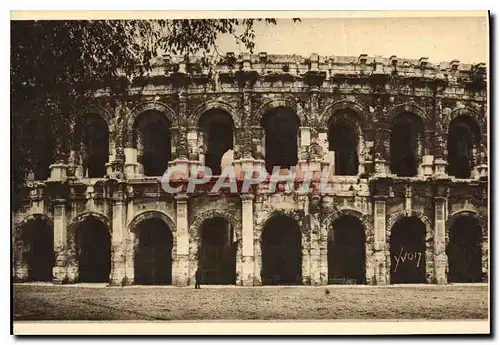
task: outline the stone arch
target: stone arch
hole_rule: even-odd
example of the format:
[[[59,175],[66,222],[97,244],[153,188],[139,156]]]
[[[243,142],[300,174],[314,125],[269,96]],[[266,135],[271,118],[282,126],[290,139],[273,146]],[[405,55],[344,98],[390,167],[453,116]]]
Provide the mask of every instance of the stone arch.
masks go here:
[[[387,228],[388,230],[387,235],[387,239],[391,238],[390,237],[390,233],[394,225],[399,221],[405,218],[410,217],[417,217],[422,221],[426,228],[426,240],[432,238],[432,230],[433,226],[431,220],[423,212],[415,210],[409,211],[400,211],[395,213],[387,222]]]
[[[14,227],[13,242],[13,253],[14,257],[13,264],[13,272],[15,277],[22,281],[27,279],[33,281],[48,281],[52,280],[52,271],[55,262],[53,237],[54,233],[53,220],[45,215],[38,213],[34,213],[27,216]]]
[[[286,216],[291,218],[297,222],[301,231],[302,236],[308,235],[308,229],[305,228],[303,223],[305,219],[305,215],[302,210],[288,209],[281,209],[277,210],[274,210],[268,213],[268,215],[260,222],[260,226],[256,227],[259,234],[259,239],[262,235],[262,231],[265,227],[269,220],[270,220],[274,217],[279,216]]]
[[[94,105],[90,105],[77,113],[76,118],[71,129],[71,148],[74,152],[75,156],[71,156],[75,165],[81,168],[83,174],[87,168],[89,177],[103,177],[106,173],[106,163],[108,162],[111,151],[114,146],[113,141],[113,126],[112,115],[105,109]],[[91,131],[86,131],[87,126],[91,126]]]
[[[357,119],[359,128],[358,131],[361,131],[366,121],[366,111],[362,105],[356,102],[347,100],[341,100],[332,102],[326,106],[319,117],[318,122],[320,127],[327,128],[330,121],[339,111],[345,110],[349,110],[357,114]]]
[[[68,261],[67,265],[73,280],[81,282],[105,282],[109,281],[112,264],[111,260],[112,250],[111,246],[112,240],[112,230],[110,218],[100,212],[88,211],[79,214],[74,217],[69,224],[67,232],[68,250]],[[86,221],[96,221],[102,225],[107,231],[86,226]]]
[[[86,211],[75,216],[71,221],[68,227],[68,234],[73,234],[74,231],[77,225],[82,223],[84,221],[89,218],[94,218],[98,220],[104,224],[107,227],[110,234],[110,236],[112,232],[111,223],[108,217],[105,215],[101,213],[92,211]]]
[[[234,127],[239,129],[241,126],[241,119],[237,116],[238,112],[232,105],[226,102],[218,100],[210,100],[203,103],[196,108],[194,110],[190,116],[190,122],[191,126],[195,126],[198,124],[199,120],[204,113],[210,110],[216,109],[221,110],[227,113],[232,118]]]
[[[137,284],[164,284],[171,285],[174,279],[172,275],[173,263],[177,254],[177,244],[176,227],[174,222],[165,212],[157,210],[145,210],[135,215],[127,226],[127,256],[131,258],[127,274],[127,277],[132,279]],[[169,230],[161,228],[153,221],[159,221],[165,225]],[[142,223],[145,226],[140,229]],[[166,234],[163,230],[170,232]],[[141,242],[146,239],[146,243]]]
[[[371,266],[373,254],[373,220],[371,216],[353,208],[343,208],[341,209],[336,209],[323,220],[321,227],[321,242],[325,243],[327,251],[328,273],[328,282],[330,279],[330,273],[333,273],[331,265],[338,260],[340,254],[335,254],[336,252],[335,246],[331,245],[332,241],[330,240],[334,235],[334,226],[335,222],[347,216],[358,220],[360,225],[363,227],[363,233],[364,241],[362,246],[356,246],[356,252],[360,253],[360,248],[364,249],[363,257],[363,261],[357,260],[357,272],[362,273],[359,267],[363,267],[363,277],[361,282],[357,277],[358,283],[366,283],[370,285],[374,278]],[[350,249],[348,253],[353,253]],[[337,259],[335,259],[335,255],[337,255]]]
[[[448,130],[453,120],[459,117],[464,116],[471,117],[478,125],[480,129],[480,133],[483,134],[487,132],[486,123],[485,118],[477,111],[467,107],[468,108],[459,108],[452,110],[450,114],[444,118],[444,127]]]
[[[261,268],[260,272],[255,272],[257,279],[259,279],[263,285],[298,285],[310,283],[310,273],[307,267],[307,260],[304,259],[308,254],[310,239],[309,226],[301,222],[307,219],[304,214],[296,210],[273,210],[268,216],[260,225],[258,229],[258,236],[254,237],[255,245],[257,267]]]
[[[89,105],[84,108],[76,113],[75,121],[72,125],[72,147],[75,148],[79,143],[76,142],[76,140],[81,134],[82,127],[87,117],[91,116],[96,115],[103,119],[108,129],[109,134],[111,134],[112,126],[112,119],[113,117],[111,113],[105,109],[96,105]]]
[[[389,114],[387,119],[387,123],[390,128],[394,118],[401,114],[406,113],[410,113],[415,115],[419,117],[424,125],[424,132],[425,132],[429,119],[428,115],[423,108],[419,106],[413,102],[408,102],[400,104],[394,106],[390,109]]]
[[[484,143],[486,138],[485,128],[483,129],[480,123],[477,115],[466,109],[455,109],[448,118],[450,120],[447,124],[446,132],[446,148],[448,165],[447,170],[448,174],[457,178],[469,178],[478,162],[479,164],[481,154],[486,154],[485,150],[481,147],[481,143]]]
[[[76,119],[75,124],[76,126],[79,122],[83,122],[83,119],[89,114],[96,114],[101,116],[104,120],[110,129],[111,127],[111,123],[113,118],[113,114],[103,107],[100,106],[95,104],[90,104],[79,110],[76,114]]]
[[[446,244],[448,244],[449,236],[449,231],[453,226],[457,219],[463,216],[469,216],[473,218],[478,224],[481,228],[483,238],[487,238],[488,234],[488,224],[486,220],[479,214],[477,210],[471,207],[466,207],[468,208],[463,208],[455,212],[448,216],[446,223],[446,231],[445,236],[446,240]]]
[[[388,248],[390,248],[392,231],[395,225],[400,221],[406,218],[414,217],[419,219],[425,227],[425,264],[426,282],[431,283],[434,278],[434,261],[433,254],[434,250],[433,248],[434,244],[433,237],[433,224],[429,218],[423,212],[414,210],[406,210],[397,212],[387,221],[386,242]],[[391,263],[390,250],[387,250],[386,262]],[[390,263],[389,265],[389,273],[390,271]],[[390,277],[388,277],[388,281],[390,281]]]
[[[429,120],[423,109],[411,102],[400,105],[394,107],[389,113],[387,124],[389,132],[389,155],[390,169],[391,173],[400,176],[410,177],[418,175],[423,156],[429,149],[429,142],[425,140],[425,135],[426,131],[429,127]]]
[[[125,122],[127,129],[131,130],[133,126],[135,121],[139,115],[147,111],[156,111],[162,114],[173,124],[175,123],[176,115],[172,108],[164,103],[156,101],[148,101],[150,102],[145,102],[138,105],[133,108],[129,113]]]
[[[241,221],[237,219],[231,211],[225,210],[214,209],[212,210],[206,211],[196,216],[191,223],[190,228],[190,232],[198,233],[199,232],[204,221],[213,218],[222,218],[229,222],[233,228],[236,238],[239,242],[241,238]]]
[[[36,221],[41,220],[47,223],[47,226],[53,228],[53,220],[49,217],[44,214],[38,213],[34,213],[28,215],[19,222],[15,227],[15,236],[16,240],[20,239],[22,235],[22,230],[25,225],[31,221]]]
[[[475,209],[468,207],[456,211],[447,218],[445,230],[445,243],[446,253],[448,258],[446,268],[449,282],[487,282],[489,265],[488,260],[489,249],[488,234],[488,225],[487,220],[480,215]],[[478,238],[474,236],[476,234],[469,232],[469,228],[457,228],[457,237],[451,236],[459,241],[450,241],[450,234],[455,225],[457,225],[457,220],[462,217],[466,217],[473,221],[479,228],[480,233]],[[458,223],[459,226],[468,223],[463,220],[462,223]],[[475,240],[479,242],[474,243]]]
[[[371,215],[365,214],[358,210],[353,208],[343,208],[339,210],[335,210],[323,220],[322,225],[322,229],[326,229],[322,235],[323,239],[326,240],[332,235],[333,229],[333,225],[334,221],[344,216],[352,216],[358,219],[362,224],[365,230],[365,235],[367,239],[373,234],[373,220]]]
[[[197,215],[190,224],[189,231],[190,240],[189,244],[193,267],[191,271],[191,277],[194,278],[194,274],[200,266],[203,282],[207,281],[212,284],[241,284],[242,272],[238,272],[238,264],[241,260],[242,250],[242,228],[241,221],[231,212],[227,210],[212,209]],[[203,239],[203,230],[205,223],[217,219],[223,219],[231,226],[232,230],[233,241],[228,245],[220,246],[220,244],[209,244],[205,247]],[[222,259],[217,255],[216,261],[211,254],[212,250],[216,250],[220,254],[219,249],[223,254]],[[212,248],[213,249],[208,251],[209,255],[205,256],[205,248]],[[210,269],[215,275],[207,274]]]
[[[155,218],[160,219],[166,223],[173,235],[176,231],[176,226],[172,219],[165,213],[161,211],[157,210],[147,210],[139,213],[135,215],[133,219],[129,223],[127,227],[128,232],[134,232],[137,225],[146,220]],[[175,235],[174,238],[175,241]]]
[[[134,125],[138,117],[143,113],[149,111],[156,111],[164,116],[170,122],[172,126],[175,126],[176,115],[173,109],[169,106],[164,103],[156,101],[148,101],[140,104],[136,106],[130,111],[126,117],[126,119],[123,123],[123,127],[122,131],[124,135],[125,139],[126,147],[132,147],[133,136],[132,134]]]
[[[301,108],[295,101],[288,98],[280,98],[276,99],[266,100],[257,110],[252,117],[252,121],[254,125],[258,125],[265,114],[269,111],[275,108],[282,107],[292,109],[295,114],[298,118],[300,122],[300,126],[307,126],[309,123],[308,119],[305,116]]]

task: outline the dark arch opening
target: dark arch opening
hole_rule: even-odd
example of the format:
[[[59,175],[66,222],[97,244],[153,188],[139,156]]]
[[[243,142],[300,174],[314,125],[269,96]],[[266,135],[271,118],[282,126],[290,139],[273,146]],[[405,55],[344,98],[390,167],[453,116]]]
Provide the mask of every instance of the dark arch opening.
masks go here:
[[[77,257],[79,264],[79,282],[108,282],[111,269],[111,238],[108,227],[104,223],[98,219],[90,216],[79,224],[76,230]]]
[[[473,118],[469,116],[459,116],[453,120],[450,124],[447,143],[448,155],[448,174],[457,178],[470,178],[472,170],[474,166],[473,157],[473,149],[480,139],[480,131],[479,126]]]
[[[106,174],[106,164],[109,159],[109,130],[106,122],[99,114],[90,114],[86,115],[81,128],[82,159],[82,164],[85,177],[94,178],[104,177]],[[77,139],[76,143],[80,143],[79,139],[80,129],[77,128]]]
[[[299,119],[293,109],[285,107],[277,107],[266,112],[262,118],[261,125],[265,131],[265,158],[266,168],[269,173],[272,173],[273,167],[278,166],[284,169],[289,169],[293,166],[296,166],[298,162],[298,140],[297,138],[300,125]]]
[[[262,257],[262,266],[261,277],[263,285],[302,285],[302,245],[301,241],[302,235],[298,223],[290,217],[284,215],[274,216],[268,220],[264,228],[261,241]]]
[[[147,219],[138,224],[134,230],[137,236],[134,251],[134,283],[145,285],[168,285],[172,284],[172,259],[173,235],[170,228],[163,220],[156,218]]]
[[[207,284],[236,284],[236,257],[237,243],[235,239],[234,229],[230,223],[225,219],[221,217],[215,217],[204,221],[201,227],[201,242],[199,260],[199,264],[202,274],[202,283]]]
[[[449,240],[447,248],[448,261],[449,265],[448,282],[482,282],[482,251],[481,247],[482,235],[482,231],[481,227],[475,218],[464,214],[456,219],[449,231]]]
[[[426,228],[424,223],[417,217],[408,217],[400,220],[394,225],[391,231],[390,242],[391,270],[391,283],[397,284],[408,283],[426,283],[426,264],[425,260],[426,248],[426,243],[425,239],[426,233]]]
[[[44,219],[33,219],[24,224],[21,229],[22,233],[22,239],[24,246],[24,253],[23,258],[26,262],[28,271],[27,281],[52,281],[53,273],[53,269],[55,262],[55,256],[53,242],[53,229]]]
[[[200,118],[198,125],[203,133],[205,153],[205,165],[211,169],[213,175],[221,175],[221,161],[224,154],[229,150],[233,150],[233,138],[234,126],[232,118],[227,112],[216,109],[206,111]]]
[[[346,119],[340,119],[336,121],[334,117],[329,123],[328,139],[329,143],[329,150],[335,152],[335,175],[358,175],[358,166],[359,164],[357,151],[358,141],[356,125]]]
[[[328,279],[329,283],[346,283],[361,284],[365,283],[365,233],[363,224],[356,216],[346,215],[336,219],[333,223],[333,231],[331,235],[328,239]]]
[[[420,138],[423,131],[423,124],[421,119],[416,115],[409,113],[403,113],[394,118],[391,125],[390,150],[390,165],[391,173],[404,177],[416,176],[418,171],[419,157],[418,147]]]
[[[143,173],[147,176],[162,176],[168,167],[168,163],[171,159],[171,122],[160,112],[152,110],[148,110],[140,114],[134,125],[133,138],[134,144],[138,151],[138,161],[143,167]]]

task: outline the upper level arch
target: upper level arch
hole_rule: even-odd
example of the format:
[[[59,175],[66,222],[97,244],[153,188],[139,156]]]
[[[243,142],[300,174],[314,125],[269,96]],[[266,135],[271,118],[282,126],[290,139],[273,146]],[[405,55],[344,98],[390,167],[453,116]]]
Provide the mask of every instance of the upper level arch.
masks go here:
[[[123,130],[126,134],[126,142],[130,147],[132,144],[133,138],[132,134],[135,123],[138,117],[142,114],[151,111],[157,112],[161,114],[173,125],[176,123],[176,115],[172,108],[165,104],[161,102],[155,101],[148,101],[150,102],[145,102],[138,105],[133,108],[126,117],[126,121],[124,121],[124,126]]]
[[[366,112],[363,106],[357,102],[346,100],[342,100],[340,101],[335,101],[327,105],[320,115],[318,119],[318,123],[321,128],[327,128],[331,121],[337,121],[337,119],[345,119],[355,123],[357,123],[360,132],[365,123],[366,116]]]
[[[478,112],[470,108],[466,107],[467,108],[458,108],[453,110],[449,115],[444,118],[444,128],[448,130],[455,119],[460,118],[467,118],[471,120],[476,123],[479,127],[480,133],[482,134],[487,132],[486,118],[484,117]]]
[[[237,128],[241,127],[241,119],[237,116],[238,112],[232,105],[226,102],[218,100],[211,100],[204,102],[194,109],[194,110],[190,116],[190,126],[197,126],[202,116],[209,111],[215,111],[219,110],[224,112],[228,114],[232,119],[234,127]]]
[[[300,122],[300,126],[307,126],[308,121],[301,109],[294,101],[288,98],[279,98],[268,100],[261,104],[257,111],[253,114],[252,119],[253,125],[258,125],[262,120],[265,115],[271,111],[278,108],[285,108],[289,109],[296,115]]]
[[[387,120],[386,124],[390,127],[394,119],[400,115],[405,114],[412,114],[420,118],[420,119],[424,125],[424,131],[429,119],[428,115],[424,109],[413,102],[407,102],[405,103],[399,104],[392,107],[389,111]]]

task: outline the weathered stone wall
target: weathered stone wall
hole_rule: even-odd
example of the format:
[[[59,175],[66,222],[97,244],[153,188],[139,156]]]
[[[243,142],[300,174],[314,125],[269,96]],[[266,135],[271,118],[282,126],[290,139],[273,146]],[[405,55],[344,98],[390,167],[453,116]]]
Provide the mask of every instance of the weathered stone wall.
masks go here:
[[[198,262],[200,228],[205,220],[214,217],[222,217],[232,225],[237,243],[236,285],[261,285],[261,236],[267,220],[275,214],[288,215],[298,222],[302,235],[302,284],[320,285],[328,282],[327,242],[332,230],[332,221],[345,213],[357,217],[365,228],[366,284],[388,284],[390,280],[390,261],[389,244],[391,229],[397,220],[411,216],[419,217],[426,227],[426,279],[428,283],[447,283],[447,261],[445,250],[450,224],[457,215],[468,214],[477,219],[483,229],[483,280],[488,279],[488,155],[486,71],[484,64],[466,65],[454,61],[435,65],[422,58],[418,60],[373,57],[320,57],[314,54],[309,58],[261,54],[245,55],[239,60],[228,59],[206,69],[195,61],[188,64],[160,60],[148,79],[141,78],[132,81],[125,95],[113,97],[105,87],[96,94],[95,103],[81,111],[82,118],[89,113],[102,115],[109,128],[110,136],[107,176],[96,179],[86,178],[81,163],[81,145],[75,142],[68,163],[51,165],[51,176],[47,181],[28,182],[19,207],[13,213],[14,277],[24,281],[28,274],[23,256],[22,227],[34,216],[44,216],[54,226],[55,282],[73,282],[78,280],[78,263],[75,259],[74,228],[88,217],[98,218],[109,228],[112,246],[110,283],[129,284],[134,282],[134,247],[137,241],[134,228],[141,220],[158,217],[167,224],[174,237],[172,280],[175,285],[192,285]],[[340,116],[351,117],[356,126],[358,144],[359,172],[357,176],[334,176],[332,191],[323,194],[311,189],[308,193],[288,192],[265,193],[262,186],[247,194],[229,193],[215,195],[205,192],[194,196],[182,193],[167,195],[156,178],[143,176],[133,132],[135,122],[145,111],[158,111],[172,123],[172,165],[197,166],[201,164],[199,119],[208,110],[217,109],[230,115],[234,128],[234,166],[242,170],[254,166],[263,166],[265,136],[259,122],[267,111],[277,107],[289,107],[300,120],[297,155],[301,171],[326,165],[328,122]],[[419,142],[419,165],[417,177],[405,178],[390,174],[390,125],[393,118],[404,111],[422,119],[424,130]],[[450,122],[458,116],[468,116],[478,123],[481,136],[474,148],[474,167],[470,179],[457,179],[446,174],[447,135]],[[75,123],[73,129],[78,131],[82,124]]]

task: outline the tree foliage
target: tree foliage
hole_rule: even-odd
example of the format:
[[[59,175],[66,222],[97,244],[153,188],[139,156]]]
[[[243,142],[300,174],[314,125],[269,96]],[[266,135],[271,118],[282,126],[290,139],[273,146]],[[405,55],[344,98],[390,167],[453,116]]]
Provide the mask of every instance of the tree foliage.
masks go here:
[[[151,68],[151,60],[160,54],[170,54],[183,56],[212,54],[217,51],[216,41],[220,35],[230,35],[250,52],[254,47],[254,23],[261,21],[271,25],[277,24],[275,19],[181,19],[175,20],[39,21],[11,21],[11,100],[12,132],[12,181],[15,187],[21,184],[29,170],[35,171],[35,178],[47,177],[49,163],[65,160],[69,151],[70,125],[98,85],[111,84],[121,70],[128,76],[144,74]]]

